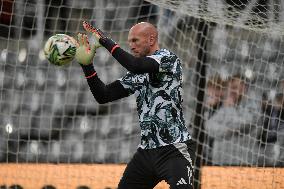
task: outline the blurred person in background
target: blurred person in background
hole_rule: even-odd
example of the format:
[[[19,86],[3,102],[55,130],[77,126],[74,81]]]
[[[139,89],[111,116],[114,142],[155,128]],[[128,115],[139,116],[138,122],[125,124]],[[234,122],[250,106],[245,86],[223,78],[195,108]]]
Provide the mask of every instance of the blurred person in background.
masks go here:
[[[222,105],[222,101],[224,97],[225,89],[226,85],[226,81],[224,81],[218,74],[216,75],[215,75],[210,78],[209,79],[206,86],[206,96],[205,107],[206,105],[205,115],[206,119],[210,119]]]
[[[261,121],[262,129],[260,134],[261,150],[261,154],[258,161],[259,165],[264,166],[279,166],[284,165],[284,114],[283,110],[284,104],[284,93],[277,93],[273,99],[268,100],[267,95],[263,94],[262,109],[262,117]]]
[[[258,132],[257,121],[260,114],[260,101],[256,99],[257,94],[253,94],[255,100],[249,98],[248,91],[249,86],[245,78],[240,73],[229,78],[223,102],[219,110],[205,122],[205,129],[208,135],[214,138],[214,145],[212,151],[212,165],[247,165],[256,164],[257,160],[256,154],[257,156],[256,150],[258,150],[257,143],[257,134]]]
[[[222,105],[222,101],[224,97],[226,82],[217,74],[209,78],[208,82],[207,82],[205,94],[206,94],[205,105],[205,112],[204,110],[205,121],[211,118],[219,109]],[[209,136],[206,132],[205,134],[205,144],[203,148],[203,156],[204,164],[209,165],[213,164],[212,163],[212,151],[214,140],[214,138]]]
[[[79,46],[76,52],[76,59],[81,65],[92,93],[98,103],[106,103],[135,94],[141,132],[141,142],[136,152],[126,168],[117,189],[147,189],[154,188],[160,181],[164,180],[173,188],[188,189],[193,187],[193,165],[195,150],[195,146],[187,129],[183,115],[182,104],[182,69],[180,59],[172,52],[166,49],[160,49],[158,43],[158,31],[151,23],[143,22],[134,25],[130,30],[128,36],[128,41],[132,55],[125,51],[117,44],[99,30],[92,27],[84,22],[83,25],[86,30],[93,33],[99,43],[91,46],[88,43],[87,35],[78,34],[78,38]],[[107,85],[102,82],[98,76],[92,64],[96,48],[101,46],[105,47],[118,62],[129,71],[125,76]]]

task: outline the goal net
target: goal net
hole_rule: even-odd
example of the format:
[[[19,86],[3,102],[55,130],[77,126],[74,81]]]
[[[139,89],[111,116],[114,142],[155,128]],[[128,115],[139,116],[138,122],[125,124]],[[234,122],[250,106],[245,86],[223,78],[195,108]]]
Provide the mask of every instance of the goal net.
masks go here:
[[[269,1],[261,0],[128,0],[0,0],[0,162],[0,179],[0,185],[25,184],[30,183],[29,188],[38,184],[31,181],[37,178],[38,183],[53,184],[58,188],[68,188],[85,184],[93,188],[115,188],[124,167],[116,167],[128,163],[140,142],[140,131],[135,100],[133,96],[100,106],[93,98],[80,67],[75,61],[65,67],[57,67],[48,63],[43,54],[43,44],[51,36],[60,32],[75,37],[79,31],[83,33],[82,21],[87,20],[102,29],[125,49],[129,50],[127,43],[127,32],[133,24],[143,21],[150,22],[158,27],[160,47],[170,49],[181,58],[183,67],[184,111],[186,123],[197,145],[196,174],[195,182],[203,188],[237,188],[244,184],[244,188],[278,188],[283,187],[284,174],[282,169],[284,165],[284,116],[282,109],[284,102],[284,50],[283,46],[284,16],[284,2],[280,0]],[[94,64],[102,81],[109,83],[123,76],[127,72],[110,55],[106,50],[99,49],[96,55]],[[63,177],[51,170],[62,172]]]

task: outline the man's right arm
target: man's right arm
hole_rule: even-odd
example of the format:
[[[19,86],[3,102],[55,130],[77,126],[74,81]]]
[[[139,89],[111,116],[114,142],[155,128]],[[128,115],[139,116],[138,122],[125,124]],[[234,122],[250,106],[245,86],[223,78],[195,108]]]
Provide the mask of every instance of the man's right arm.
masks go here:
[[[88,65],[81,65],[82,68],[84,72],[90,89],[94,97],[99,104],[103,104],[129,96],[129,95],[127,91],[118,80],[111,83],[107,85],[104,84],[97,75],[95,70],[92,64]]]

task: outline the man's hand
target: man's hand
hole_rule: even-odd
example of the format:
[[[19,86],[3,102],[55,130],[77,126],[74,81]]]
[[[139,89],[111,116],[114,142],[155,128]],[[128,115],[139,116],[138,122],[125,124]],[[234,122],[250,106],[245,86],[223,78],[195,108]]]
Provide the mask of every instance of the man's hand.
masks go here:
[[[96,28],[87,22],[85,21],[83,21],[83,26],[86,31],[92,33],[93,35],[96,39],[99,44],[104,47],[112,54],[115,48],[118,47],[118,46],[115,41],[114,41],[110,38],[105,35],[100,29]]]
[[[99,29],[92,26],[92,25],[85,21],[83,21],[83,26],[85,30],[93,34],[97,40],[98,41],[100,40],[98,39],[105,38],[106,38],[105,34]]]
[[[100,44],[104,46],[103,43],[107,43],[106,42],[108,39],[112,41],[112,39],[108,38],[100,29],[96,28],[87,22],[85,21],[83,21],[83,26],[86,31],[92,33],[93,35]],[[115,44],[114,40],[113,43]]]
[[[76,50],[76,54],[75,57],[78,62],[79,63],[83,65],[88,65],[92,63],[96,52],[96,49],[100,47],[100,46],[97,41],[96,43],[95,41],[94,45],[90,46],[87,35],[79,33],[77,36],[78,38],[78,45]]]

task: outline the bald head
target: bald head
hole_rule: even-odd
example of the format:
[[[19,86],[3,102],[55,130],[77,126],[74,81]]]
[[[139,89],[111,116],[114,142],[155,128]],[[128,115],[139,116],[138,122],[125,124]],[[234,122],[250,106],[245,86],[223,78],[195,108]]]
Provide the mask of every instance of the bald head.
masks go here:
[[[152,36],[157,42],[158,38],[158,32],[156,28],[156,27],[151,24],[147,22],[141,22],[133,26],[130,30],[130,32],[134,31],[136,32],[140,32],[146,36]]]
[[[152,54],[157,50],[159,49],[158,44],[158,32],[155,26],[147,22],[143,22],[136,24],[130,29],[128,37],[128,40],[130,48],[134,56],[140,57],[147,56]]]

